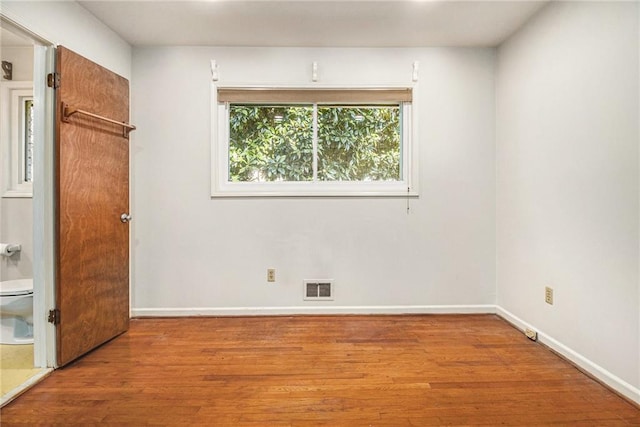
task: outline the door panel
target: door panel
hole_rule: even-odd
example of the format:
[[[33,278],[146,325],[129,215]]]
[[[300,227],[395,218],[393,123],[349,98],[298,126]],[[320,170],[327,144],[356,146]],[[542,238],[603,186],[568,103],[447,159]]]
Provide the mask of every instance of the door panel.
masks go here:
[[[57,179],[57,277],[56,304],[59,311],[59,322],[57,326],[57,365],[62,366],[127,330],[129,321],[129,225],[120,221],[121,213],[129,213],[129,140],[123,133],[122,127],[82,114],[75,114],[65,120],[62,106],[82,110],[122,122],[129,122],[129,81],[63,47],[58,47],[56,68],[61,79],[57,92],[56,145]]]

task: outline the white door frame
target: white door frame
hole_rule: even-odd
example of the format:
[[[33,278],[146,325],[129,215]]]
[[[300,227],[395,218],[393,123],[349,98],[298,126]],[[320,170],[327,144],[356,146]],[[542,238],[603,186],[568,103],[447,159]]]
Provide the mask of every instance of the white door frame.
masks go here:
[[[55,44],[26,27],[10,16],[3,10],[0,14],[0,25],[10,31],[24,36],[32,40],[34,45],[34,170],[33,197],[33,236],[34,240],[33,269],[34,307],[34,367],[47,368],[56,368],[56,330],[53,324],[48,323],[48,311],[55,307],[55,167],[54,159],[55,151],[55,91],[47,86],[46,75],[55,71]]]

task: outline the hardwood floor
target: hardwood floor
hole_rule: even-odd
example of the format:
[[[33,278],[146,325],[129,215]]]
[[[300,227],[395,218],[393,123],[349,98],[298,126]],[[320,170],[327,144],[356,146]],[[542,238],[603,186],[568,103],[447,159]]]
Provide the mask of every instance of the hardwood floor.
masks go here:
[[[1,425],[204,425],[227,426],[414,426],[437,425],[640,425],[640,410],[585,375],[541,345],[530,341],[500,318],[492,315],[432,315],[424,316],[350,316],[152,319],[132,320],[130,331],[67,367],[58,371],[1,410]]]

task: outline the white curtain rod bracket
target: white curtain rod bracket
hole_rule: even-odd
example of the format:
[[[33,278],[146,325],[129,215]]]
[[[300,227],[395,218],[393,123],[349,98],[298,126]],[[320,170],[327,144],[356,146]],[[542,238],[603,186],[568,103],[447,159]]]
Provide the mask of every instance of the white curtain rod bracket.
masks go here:
[[[218,65],[216,60],[211,60],[211,77],[214,82],[219,80],[219,78]]]
[[[417,82],[418,80],[418,79],[419,62],[415,61],[413,64],[413,68],[412,79],[413,82]]]
[[[314,61],[312,64],[312,80],[313,82],[317,82],[318,80],[318,63]]]

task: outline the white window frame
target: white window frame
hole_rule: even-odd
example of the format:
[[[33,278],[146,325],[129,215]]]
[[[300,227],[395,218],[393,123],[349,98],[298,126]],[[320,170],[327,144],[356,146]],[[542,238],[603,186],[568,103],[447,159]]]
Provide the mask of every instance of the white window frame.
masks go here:
[[[0,137],[2,142],[3,172],[2,180],[3,184],[2,197],[9,198],[31,198],[33,194],[33,183],[25,181],[25,173],[24,169],[26,149],[25,145],[24,110],[24,102],[33,99],[33,81],[2,81],[0,85],[0,95],[2,99],[0,106]]]
[[[401,181],[336,181],[272,182],[230,182],[229,174],[229,103],[217,103],[217,89],[227,87],[213,83],[211,93],[212,129],[211,142],[211,197],[378,197],[405,197],[418,195],[417,181],[418,173],[416,149],[414,145],[415,137],[415,107],[414,102],[401,102],[402,114],[401,156],[402,176]],[[304,89],[354,89],[354,87],[325,87],[313,86]],[[228,87],[255,88],[265,89],[264,86],[233,85]],[[380,87],[359,87],[356,89],[380,89]],[[274,89],[286,89],[287,87],[279,86]],[[314,134],[314,145],[317,138]]]

